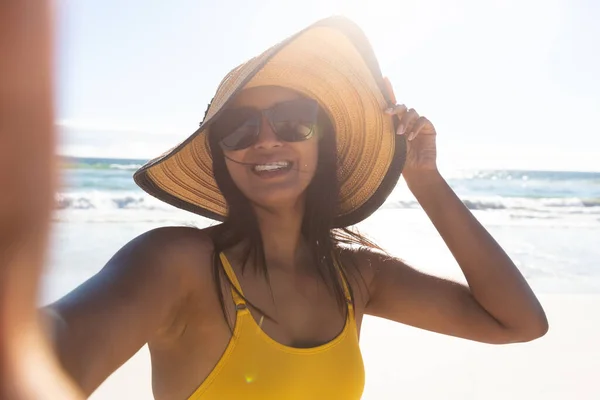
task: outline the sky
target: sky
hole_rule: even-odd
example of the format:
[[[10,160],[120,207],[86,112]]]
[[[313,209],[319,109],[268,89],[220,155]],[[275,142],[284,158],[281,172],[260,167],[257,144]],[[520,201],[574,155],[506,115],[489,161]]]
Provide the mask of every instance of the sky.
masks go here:
[[[346,15],[362,27],[374,48],[384,75],[392,81],[398,102],[412,107],[435,123],[438,134],[438,156],[440,168],[480,168],[586,170],[600,171],[600,23],[600,2],[592,0],[452,0],[371,0],[367,1],[307,0],[206,1],[198,0],[57,0],[56,67],[56,122],[61,139],[59,152],[65,155],[148,159],[159,155],[195,131],[220,80],[232,68],[315,21],[333,15]]]

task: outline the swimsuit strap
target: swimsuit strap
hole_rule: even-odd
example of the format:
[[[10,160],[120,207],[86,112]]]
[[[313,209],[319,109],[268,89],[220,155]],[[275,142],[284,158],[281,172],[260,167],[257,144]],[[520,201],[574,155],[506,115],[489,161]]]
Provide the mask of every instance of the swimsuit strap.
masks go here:
[[[226,257],[224,253],[220,253],[220,258],[225,271],[231,282],[235,288],[231,288],[232,295],[236,306],[243,305],[245,306],[245,301],[240,295],[240,293],[243,297],[243,292],[236,276],[231,265]],[[344,275],[340,266],[336,262],[334,264],[340,276],[346,299],[349,308],[352,309],[352,301],[349,288]]]
[[[345,275],[342,271],[342,269],[338,264],[337,262],[333,262],[338,272],[341,279],[346,299],[346,301],[350,310],[353,310],[352,299],[350,292],[347,281],[346,280]]]
[[[243,292],[231,265],[226,257],[224,253],[220,253],[219,256],[225,271],[231,282],[236,289],[232,288],[231,290],[234,302],[236,306],[245,305],[245,301],[240,295],[240,293],[243,297]]]

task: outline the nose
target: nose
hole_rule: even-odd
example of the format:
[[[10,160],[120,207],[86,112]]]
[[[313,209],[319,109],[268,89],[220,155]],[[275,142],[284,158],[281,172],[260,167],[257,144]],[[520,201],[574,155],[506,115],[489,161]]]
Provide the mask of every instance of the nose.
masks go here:
[[[261,125],[258,137],[256,143],[254,144],[254,148],[259,149],[266,149],[279,147],[283,144],[274,131],[270,122],[265,115],[262,115]]]

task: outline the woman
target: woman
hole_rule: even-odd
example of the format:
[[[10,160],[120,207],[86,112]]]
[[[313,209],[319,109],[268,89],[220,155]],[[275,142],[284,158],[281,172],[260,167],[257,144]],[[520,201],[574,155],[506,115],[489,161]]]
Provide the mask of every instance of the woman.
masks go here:
[[[396,105],[391,88],[382,77],[363,32],[347,20],[334,17],[314,24],[231,72],[222,82],[198,131],[177,147],[141,168],[135,175],[136,182],[151,195],[178,207],[223,222],[210,228],[166,227],[147,232],[124,246],[97,275],[45,310],[53,322],[56,353],[67,374],[88,394],[147,342],[151,351],[154,395],[158,399],[307,399],[360,399],[365,379],[358,339],[363,314],[374,315],[436,332],[488,343],[523,342],[544,335],[548,327],[542,307],[513,263],[450,189],[435,166],[435,130],[429,121],[401,105]],[[343,228],[366,218],[382,204],[402,173],[409,187],[449,247],[466,276],[469,287],[418,272],[396,258],[390,257],[359,235]]]

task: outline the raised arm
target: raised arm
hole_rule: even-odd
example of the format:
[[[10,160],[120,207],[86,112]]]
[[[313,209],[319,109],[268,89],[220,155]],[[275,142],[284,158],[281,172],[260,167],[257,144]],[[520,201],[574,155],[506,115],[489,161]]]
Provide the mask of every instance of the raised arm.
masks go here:
[[[399,260],[372,254],[374,275],[371,286],[371,297],[366,309],[368,313],[429,330],[478,341],[498,344],[528,341],[544,335],[549,327],[543,309],[518,269],[498,244],[473,216],[438,173],[433,173],[427,178],[421,176],[418,186],[411,186],[415,195],[456,259],[468,282],[467,286],[425,274],[409,267]]]
[[[515,265],[499,245],[471,213],[441,176],[436,165],[436,132],[432,124],[413,109],[400,105],[387,112],[400,118],[398,135],[405,135],[408,145],[406,163],[403,174],[408,186],[434,225],[458,263],[467,281],[468,286],[424,274],[407,266],[401,261],[372,254],[365,259],[372,264],[371,296],[366,308],[367,313],[438,332],[490,343],[505,343],[531,340],[546,334],[548,323],[543,309],[529,286]]]

